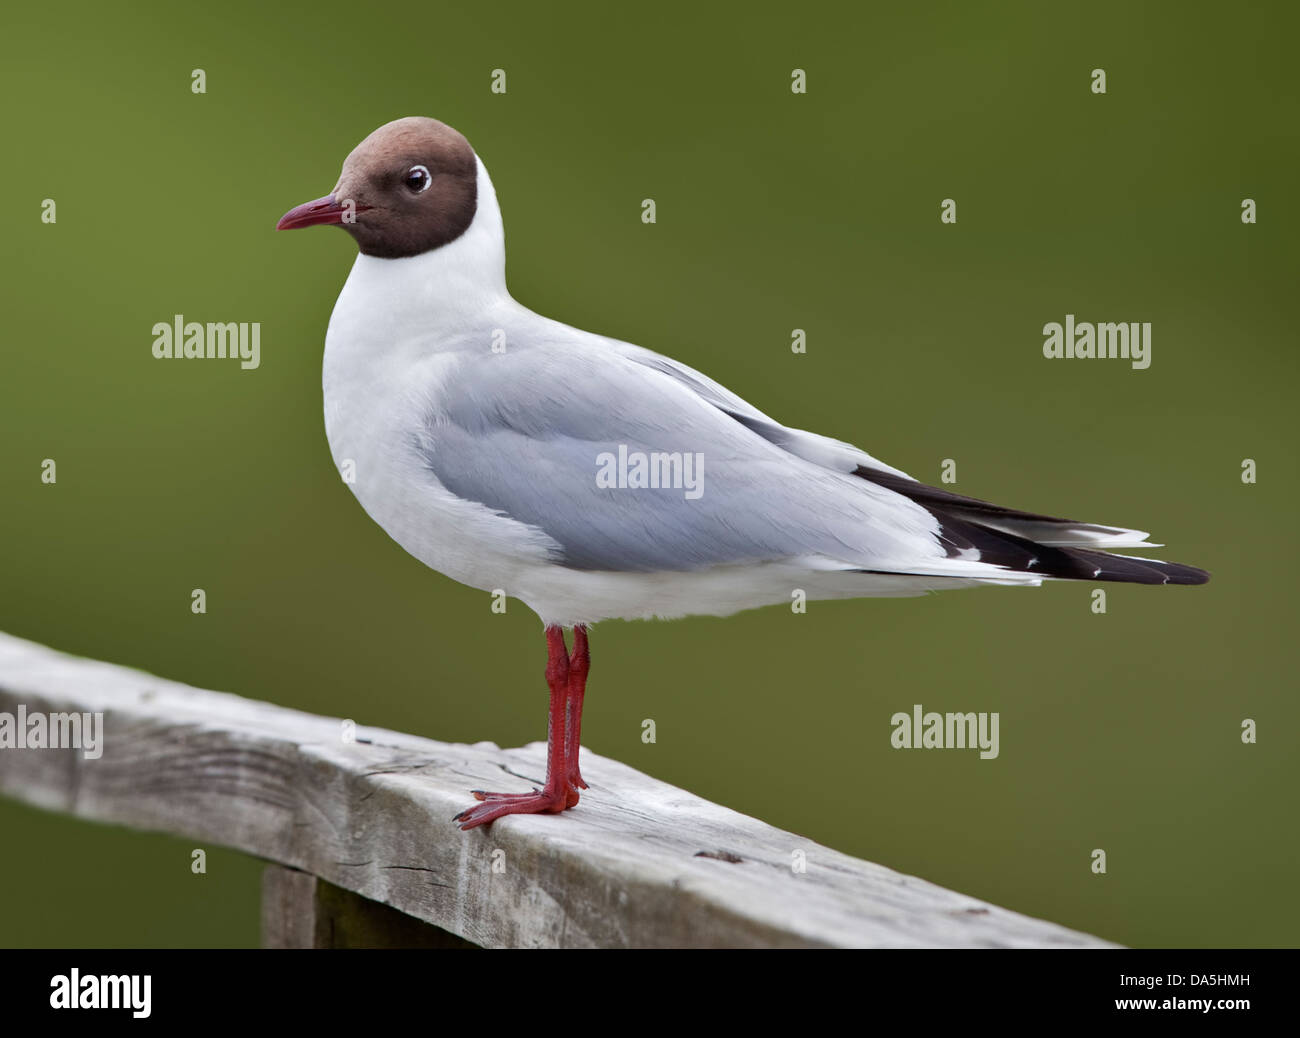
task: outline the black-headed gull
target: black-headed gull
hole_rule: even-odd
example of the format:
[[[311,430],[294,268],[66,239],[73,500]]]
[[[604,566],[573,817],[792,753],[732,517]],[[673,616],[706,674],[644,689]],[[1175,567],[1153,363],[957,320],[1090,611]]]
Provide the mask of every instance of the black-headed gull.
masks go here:
[[[849,444],[780,424],[706,376],[660,354],[546,319],[514,301],[506,288],[503,220],[487,169],[461,133],[431,118],[404,118],[378,128],[348,156],[332,193],[286,212],[278,229],[335,223],[351,233],[361,249],[329,320],[322,371],[326,428],[331,453],[365,510],[394,540],[426,565],[470,586],[519,598],[542,618],[548,648],[549,724],[545,788],[512,795],[474,791],[480,804],[456,816],[465,830],[511,813],[560,812],[578,803],[580,722],[589,661],[587,627],[601,619],[719,615],[789,601],[801,591],[809,600],[898,595],[986,584],[1039,584],[1044,578],[1196,585],[1209,579],[1200,569],[1097,550],[1148,545],[1142,532],[1011,510],[922,484]],[[575,628],[571,653],[562,632]]]

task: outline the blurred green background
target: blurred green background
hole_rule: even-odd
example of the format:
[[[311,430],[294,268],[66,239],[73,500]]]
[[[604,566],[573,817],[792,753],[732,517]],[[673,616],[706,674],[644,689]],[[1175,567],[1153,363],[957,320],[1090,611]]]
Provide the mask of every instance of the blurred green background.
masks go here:
[[[519,603],[494,616],[488,596],[423,569],[367,518],[333,470],[321,423],[320,366],[325,324],[356,250],[336,229],[274,234],[281,212],[330,190],[345,154],[377,125],[402,115],[433,114],[465,132],[491,170],[505,214],[513,294],[547,316],[663,351],[709,373],[784,422],[850,440],[929,483],[954,458],[961,492],[1014,506],[1152,530],[1166,557],[1213,572],[1208,588],[1110,587],[1107,615],[1092,615],[1088,584],[969,591],[658,623],[603,623],[595,632],[584,744],[696,793],[846,851],[1036,916],[1139,946],[1296,944],[1295,562],[1296,22],[1285,9],[1198,4],[786,5],[721,12],[696,3],[625,15],[605,3],[369,6],[320,1],[291,12],[266,5],[16,5],[5,12],[6,356],[1,392],[0,630],[207,687],[446,740],[519,744],[545,737],[544,650],[538,620]],[[232,852],[212,853],[206,877],[189,873],[189,842],[72,821],[1,801],[0,945],[255,945],[259,864]],[[891,749],[889,716],[918,702],[928,709],[1001,711],[1001,757]],[[261,322],[262,366],[154,360],[150,327],[178,312],[193,320]],[[1042,359],[1042,325],[1069,313],[1081,320],[1153,322],[1153,365]],[[808,354],[791,354],[791,328],[808,330]],[[940,224],[941,199],[957,200],[958,224]],[[1258,745],[1240,743],[1244,717],[1259,722]],[[41,485],[41,459],[57,460],[58,484]],[[791,69],[807,70],[808,94],[790,93]],[[207,589],[208,614],[190,613],[194,587]],[[1245,197],[1258,201],[1258,225],[1240,223]],[[1258,485],[1240,482],[1245,457],[1258,460]],[[641,743],[641,719],[656,719],[658,744]],[[506,69],[508,93],[490,93],[492,69]],[[658,224],[640,222],[644,197],[657,200]],[[1096,847],[1110,856],[1105,877],[1089,871]],[[43,198],[57,200],[57,224],[40,222]],[[190,92],[193,68],[206,70],[207,94]],[[1095,67],[1108,73],[1104,97],[1089,90]]]

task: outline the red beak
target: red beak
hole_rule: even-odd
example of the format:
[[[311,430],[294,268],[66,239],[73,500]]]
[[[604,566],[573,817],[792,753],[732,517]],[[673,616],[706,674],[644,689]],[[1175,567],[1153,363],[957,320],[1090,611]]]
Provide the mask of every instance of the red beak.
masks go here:
[[[281,217],[276,226],[277,230],[293,229],[317,225],[342,224],[346,213],[350,211],[355,214],[364,211],[371,207],[359,205],[350,210],[336,201],[332,194],[322,198],[299,205],[290,210]]]

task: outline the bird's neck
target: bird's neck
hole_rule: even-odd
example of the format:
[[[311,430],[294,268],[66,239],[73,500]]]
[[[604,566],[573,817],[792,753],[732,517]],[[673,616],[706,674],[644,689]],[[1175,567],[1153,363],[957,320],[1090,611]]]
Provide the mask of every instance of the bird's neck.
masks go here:
[[[395,340],[452,338],[489,326],[494,312],[512,304],[505,282],[505,252],[503,223],[495,192],[485,166],[478,160],[477,209],[470,227],[454,242],[418,255],[394,260],[359,254],[334,310],[330,333],[334,333],[336,324],[348,325],[355,319],[383,325]]]

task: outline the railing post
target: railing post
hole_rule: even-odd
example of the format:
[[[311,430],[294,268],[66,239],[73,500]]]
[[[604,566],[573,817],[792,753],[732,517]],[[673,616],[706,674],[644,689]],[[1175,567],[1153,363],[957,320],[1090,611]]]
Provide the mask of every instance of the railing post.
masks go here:
[[[478,946],[440,928],[412,917],[390,907],[345,890],[305,872],[272,863],[266,866],[262,878],[261,947],[271,949],[334,948],[474,948]]]

